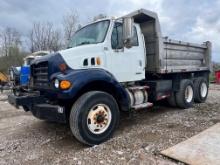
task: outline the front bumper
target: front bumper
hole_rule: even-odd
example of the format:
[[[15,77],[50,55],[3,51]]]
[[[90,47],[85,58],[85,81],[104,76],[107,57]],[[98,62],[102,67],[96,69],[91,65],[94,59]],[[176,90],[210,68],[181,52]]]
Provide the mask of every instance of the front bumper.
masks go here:
[[[26,107],[25,110],[27,110],[31,111],[34,116],[40,119],[56,122],[62,123],[66,123],[66,117],[65,108],[58,105],[56,105],[48,104],[46,100],[43,96],[37,95],[32,95],[16,96],[12,94],[8,96],[8,99],[9,103],[17,108],[20,106]]]

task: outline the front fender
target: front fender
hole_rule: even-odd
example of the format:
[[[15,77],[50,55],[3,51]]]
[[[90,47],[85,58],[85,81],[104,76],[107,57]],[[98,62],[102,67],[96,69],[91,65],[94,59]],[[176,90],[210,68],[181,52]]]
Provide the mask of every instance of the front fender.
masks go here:
[[[107,84],[103,87],[108,88],[109,86],[113,87],[116,92],[117,97],[118,95],[119,101],[120,103],[123,108],[128,109],[130,104],[130,100],[128,95],[124,87],[116,80],[112,74],[103,69],[83,69],[81,70],[73,70],[67,74],[66,75],[64,74],[57,75],[57,78],[61,80],[69,80],[72,84],[71,88],[67,90],[62,91],[58,96],[59,99],[71,99],[75,97],[79,94],[79,92],[83,90],[85,87],[94,82],[102,82],[102,84]]]

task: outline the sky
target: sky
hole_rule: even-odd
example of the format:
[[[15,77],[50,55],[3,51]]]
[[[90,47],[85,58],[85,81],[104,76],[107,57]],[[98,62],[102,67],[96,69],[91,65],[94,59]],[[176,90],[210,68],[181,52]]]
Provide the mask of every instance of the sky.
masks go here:
[[[120,16],[141,8],[157,12],[161,23],[162,35],[167,36],[172,39],[181,40],[189,42],[202,43],[208,40],[212,42],[213,50],[212,48],[213,61],[220,62],[220,0],[79,0],[63,0],[59,1],[51,0],[0,0],[0,29],[7,27],[15,27],[24,36],[28,34],[32,26],[33,22],[42,21],[49,21],[54,23],[58,27],[60,27],[62,23],[62,19],[64,14],[71,10],[76,10],[81,20],[81,24],[85,24],[95,16],[101,13],[111,16]]]

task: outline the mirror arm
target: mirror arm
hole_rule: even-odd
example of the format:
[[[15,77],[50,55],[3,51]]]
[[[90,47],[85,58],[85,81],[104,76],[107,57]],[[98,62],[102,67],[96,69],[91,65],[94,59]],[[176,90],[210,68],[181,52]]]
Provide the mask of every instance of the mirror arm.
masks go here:
[[[134,22],[133,18],[129,17],[125,17],[124,19],[123,17],[123,41],[124,47],[129,48],[133,47],[132,46],[132,43],[131,43],[133,36],[133,22]]]

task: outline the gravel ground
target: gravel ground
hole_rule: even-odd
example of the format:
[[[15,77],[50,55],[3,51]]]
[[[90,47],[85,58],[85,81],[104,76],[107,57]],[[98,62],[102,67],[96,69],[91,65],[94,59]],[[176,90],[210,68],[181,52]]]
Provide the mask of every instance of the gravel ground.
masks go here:
[[[72,135],[68,126],[55,123],[51,123],[39,120],[35,118],[29,113],[24,112],[22,109],[17,110],[8,104],[6,97],[7,93],[0,94],[0,164],[86,164],[159,164],[166,165],[175,164],[183,164],[160,155],[160,151],[172,146],[193,136],[220,121],[220,86],[216,85],[211,85],[207,102],[202,104],[195,104],[193,108],[185,110],[174,109],[164,105],[157,105],[150,109],[136,112],[133,117],[129,119],[127,115],[122,115],[120,125],[113,138],[103,144],[92,147],[85,146],[77,141]]]

